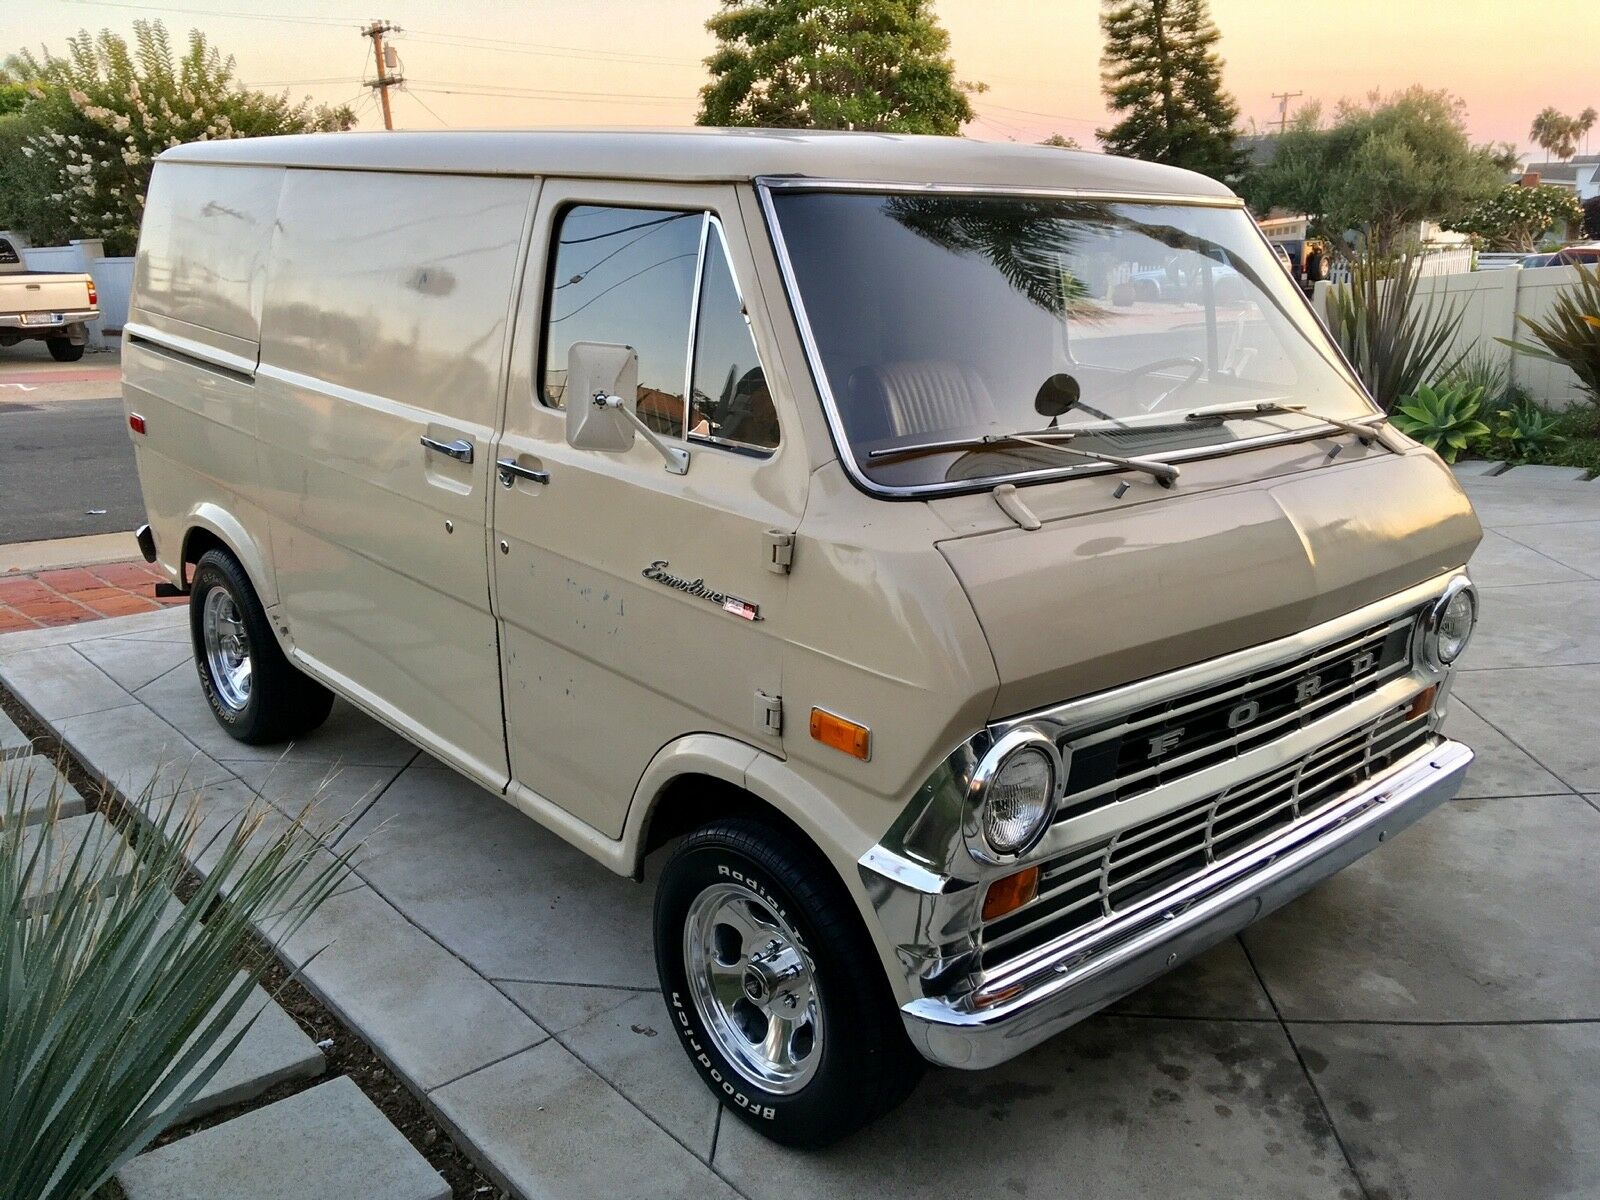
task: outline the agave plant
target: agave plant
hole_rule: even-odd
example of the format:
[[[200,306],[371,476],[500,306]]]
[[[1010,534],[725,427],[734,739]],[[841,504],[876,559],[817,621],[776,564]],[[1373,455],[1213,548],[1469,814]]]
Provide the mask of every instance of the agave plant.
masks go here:
[[[200,809],[195,797],[154,802],[147,793],[136,801],[145,818],[130,839],[108,824],[89,837],[62,826],[60,777],[51,780],[42,821],[29,826],[25,802],[31,780],[19,762],[0,763],[0,1018],[0,1195],[10,1200],[80,1200],[91,1195],[183,1112],[250,1027],[223,1037],[248,1004],[266,962],[246,957],[253,923],[272,918],[274,936],[287,936],[331,893],[345,872],[349,856],[325,855],[302,820],[275,836],[264,831],[261,812],[250,812],[213,836],[203,849],[216,855],[210,872],[187,903],[178,905],[173,894],[199,838]]]
[[[1559,431],[1561,419],[1544,411],[1529,399],[1524,398],[1512,402],[1508,407],[1497,410],[1495,414],[1496,422],[1492,435],[1497,448],[1496,453],[1504,453],[1508,459],[1527,460],[1539,457],[1566,439]]]
[[[1418,288],[1423,266],[1423,257],[1409,248],[1396,257],[1368,247],[1352,263],[1350,284],[1333,287],[1328,293],[1327,322],[1330,331],[1374,399],[1387,413],[1400,398],[1415,395],[1427,380],[1450,375],[1464,356],[1449,354],[1462,320],[1462,308],[1437,297],[1426,303],[1418,303]]]
[[[1563,288],[1553,303],[1548,319],[1543,320],[1521,315],[1518,319],[1532,334],[1538,345],[1504,338],[1497,339],[1520,353],[1565,365],[1575,374],[1592,402],[1600,406],[1600,265],[1590,268],[1577,264],[1578,278],[1571,287]]]
[[[1489,435],[1490,429],[1477,416],[1482,397],[1481,389],[1455,385],[1445,385],[1437,388],[1424,384],[1412,395],[1404,397],[1391,413],[1391,420],[1400,430],[1433,449],[1447,462],[1453,463],[1461,451],[1469,448],[1472,443]]]

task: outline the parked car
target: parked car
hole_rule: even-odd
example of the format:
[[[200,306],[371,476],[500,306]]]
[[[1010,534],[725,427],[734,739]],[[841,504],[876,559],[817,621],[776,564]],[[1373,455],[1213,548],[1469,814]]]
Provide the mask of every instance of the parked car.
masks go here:
[[[1558,261],[1559,257],[1558,252],[1546,252],[1524,255],[1517,264],[1523,268],[1539,268],[1558,265],[1563,265]]]
[[[249,745],[309,737],[340,695],[609,867],[640,879],[655,854],[654,958],[673,1031],[708,1089],[739,1117],[778,1142],[816,1147],[870,1122],[909,1093],[924,1061],[973,1070],[1009,1059],[1232,934],[1399,832],[1456,792],[1473,754],[1439,730],[1478,605],[1464,568],[1481,527],[1439,458],[1386,425],[1228,189],[1198,174],[1099,155],[948,139],[779,131],[399,133],[245,139],[168,150],[154,168],[125,339],[124,395],[151,524],[138,532],[147,557],[187,594],[199,683],[220,726]],[[1168,260],[1188,275],[1223,261],[1248,304],[1116,305],[1135,265]]]
[[[90,275],[78,273],[61,274],[29,271],[20,249],[9,239],[0,236],[0,347],[9,347],[25,340],[43,340],[56,361],[75,361],[82,358],[87,342],[87,323],[99,319],[97,290]]]
[[[1600,241],[1566,246],[1552,255],[1552,260],[1548,265],[1570,266],[1575,265],[1593,266],[1600,263]]]

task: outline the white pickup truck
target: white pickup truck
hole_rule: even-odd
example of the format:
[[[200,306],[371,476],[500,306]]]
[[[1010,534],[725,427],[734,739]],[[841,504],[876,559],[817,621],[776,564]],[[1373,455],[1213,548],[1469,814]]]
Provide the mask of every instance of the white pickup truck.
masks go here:
[[[0,236],[0,349],[28,339],[44,339],[53,358],[58,361],[76,361],[83,356],[87,340],[87,322],[99,319],[97,289],[90,275],[82,273],[62,274],[29,271],[18,248],[8,239]]]

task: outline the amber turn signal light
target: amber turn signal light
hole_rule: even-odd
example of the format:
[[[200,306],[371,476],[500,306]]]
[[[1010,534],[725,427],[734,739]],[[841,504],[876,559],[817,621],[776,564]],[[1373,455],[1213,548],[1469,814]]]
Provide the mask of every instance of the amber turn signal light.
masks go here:
[[[870,758],[870,728],[818,708],[812,708],[810,716],[810,733],[813,739],[863,761]]]
[[[1039,868],[1035,866],[995,881],[989,885],[982,908],[982,920],[990,921],[1011,913],[1034,899],[1037,895]]]
[[[1406,715],[1406,720],[1414,720],[1427,714],[1433,707],[1437,694],[1438,689],[1437,685],[1433,685],[1418,694],[1411,703]]]

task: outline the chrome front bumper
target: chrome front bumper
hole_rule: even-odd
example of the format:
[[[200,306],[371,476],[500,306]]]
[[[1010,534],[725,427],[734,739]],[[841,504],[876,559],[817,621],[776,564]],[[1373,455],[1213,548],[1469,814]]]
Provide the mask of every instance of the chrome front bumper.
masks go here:
[[[1356,860],[1457,793],[1474,755],[1464,744],[1446,740],[1424,748],[1273,838],[1105,923],[1068,935],[1050,954],[1010,973],[1002,967],[977,991],[957,1000],[925,996],[902,1005],[907,1034],[927,1059],[944,1066],[979,1069],[1002,1063],[1088,1016],[1269,913]],[[980,1008],[975,997],[1002,997]]]

